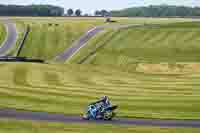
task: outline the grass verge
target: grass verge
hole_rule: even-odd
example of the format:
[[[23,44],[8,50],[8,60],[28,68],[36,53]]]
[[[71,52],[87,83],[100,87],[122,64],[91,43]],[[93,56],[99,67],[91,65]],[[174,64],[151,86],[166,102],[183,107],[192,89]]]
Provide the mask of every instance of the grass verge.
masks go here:
[[[59,113],[63,113],[71,115],[79,115],[83,113],[86,105],[104,95],[108,95],[113,103],[114,104],[119,104],[118,117],[128,117],[151,118],[174,119],[200,119],[200,92],[199,88],[200,76],[200,72],[178,73],[147,73],[134,71],[130,72],[128,70],[121,67],[94,66],[88,65],[81,66],[77,65],[48,65],[32,64],[4,63],[0,65],[0,98],[1,96],[0,108],[12,108],[36,111],[42,111]]]
[[[91,133],[114,133],[112,132],[118,133],[122,133],[120,132],[127,133],[186,133],[190,132],[195,133],[199,133],[200,131],[200,129],[188,128],[165,128],[153,127],[133,126],[126,126],[112,125],[108,125],[82,124],[72,124],[50,123],[45,122],[27,121],[21,121],[4,119],[0,119],[0,132],[5,133],[56,133],[54,132],[59,133]]]
[[[41,19],[37,18],[28,20],[26,18],[22,19],[18,19],[15,21],[21,22],[27,25],[30,25],[31,30],[23,48],[21,52],[20,56],[23,56],[31,58],[36,58],[46,60],[50,60],[54,58],[57,55],[62,52],[67,48],[77,39],[82,35],[88,30],[93,27],[102,23],[102,21],[100,20],[72,20],[62,19],[50,18],[52,19],[47,18]]]
[[[0,25],[0,44],[1,46],[4,40],[5,40],[6,36],[7,32],[6,34],[6,30],[3,24],[1,22]]]
[[[88,42],[89,46],[86,47],[87,51],[91,51],[95,46],[104,42],[107,44],[91,57],[85,63],[87,64],[106,65],[129,66],[138,62],[145,62],[154,63],[167,62],[171,63],[180,62],[199,62],[200,58],[199,53],[200,49],[199,45],[200,25],[198,22],[188,22],[186,23],[178,23],[170,24],[156,28],[134,28],[118,30],[118,34],[107,41],[106,42],[106,38],[97,37],[92,39]],[[77,57],[83,57],[90,52],[82,52]]]
[[[23,56],[31,58],[39,58],[45,60],[50,60],[70,46],[76,40],[88,30],[98,25],[104,25],[104,18],[98,18],[76,17],[66,17],[68,18],[62,17],[28,17],[23,18],[17,17],[13,18],[15,21],[20,22],[27,24],[31,26],[31,31],[25,45],[20,56]],[[170,23],[174,22],[193,21],[192,19],[162,19],[142,18],[112,18],[117,20],[117,24],[142,24],[147,23],[145,24],[160,23]]]

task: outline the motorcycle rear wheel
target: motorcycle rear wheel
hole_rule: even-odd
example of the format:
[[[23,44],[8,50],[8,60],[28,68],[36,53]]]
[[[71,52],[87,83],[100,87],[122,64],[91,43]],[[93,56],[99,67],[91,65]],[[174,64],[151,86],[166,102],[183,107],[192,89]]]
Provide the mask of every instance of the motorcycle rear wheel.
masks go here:
[[[82,117],[83,120],[90,120],[90,118],[88,114],[84,114]]]

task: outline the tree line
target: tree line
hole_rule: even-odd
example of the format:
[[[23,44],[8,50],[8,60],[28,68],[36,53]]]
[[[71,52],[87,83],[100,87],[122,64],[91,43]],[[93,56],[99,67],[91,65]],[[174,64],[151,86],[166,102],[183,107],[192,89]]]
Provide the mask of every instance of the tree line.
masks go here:
[[[183,17],[196,16],[200,16],[200,7],[193,7],[179,6],[161,5],[156,6],[154,5],[149,5],[151,6],[143,7],[137,7],[129,8],[121,10],[115,11],[111,11],[112,16],[121,17],[154,17]]]
[[[58,7],[59,6],[45,5],[30,5],[26,6],[16,5],[0,5],[0,16],[62,16],[64,13],[64,8]]]
[[[104,9],[100,10],[96,10],[94,13],[95,16],[111,16],[111,12],[108,11]]]
[[[66,15],[64,8],[58,6],[46,5],[30,5],[26,6],[18,5],[1,5],[0,3],[0,16],[82,16],[82,11],[79,9],[74,10],[72,9],[68,9]]]
[[[122,10],[108,11],[104,9],[100,10],[96,10],[93,15],[96,16],[104,16],[123,17],[185,17],[196,16],[200,16],[200,7],[196,7],[176,6],[164,5],[160,5],[154,6],[156,5],[149,5],[151,6],[141,7],[136,7],[124,9]],[[0,3],[0,16],[91,16],[87,14],[82,15],[84,14],[83,13],[80,8],[75,10],[71,9],[67,9],[66,11],[66,15],[64,8],[58,6],[46,5],[30,5],[26,6],[16,5],[1,5]]]

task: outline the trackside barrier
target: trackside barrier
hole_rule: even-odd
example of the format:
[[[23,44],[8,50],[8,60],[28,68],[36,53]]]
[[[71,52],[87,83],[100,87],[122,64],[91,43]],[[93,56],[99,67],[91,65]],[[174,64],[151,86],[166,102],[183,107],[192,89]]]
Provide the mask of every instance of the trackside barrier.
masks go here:
[[[24,46],[26,40],[30,31],[30,26],[27,26],[26,31],[23,37],[23,38],[20,43],[18,52],[17,53],[17,57],[20,55],[21,51]]]

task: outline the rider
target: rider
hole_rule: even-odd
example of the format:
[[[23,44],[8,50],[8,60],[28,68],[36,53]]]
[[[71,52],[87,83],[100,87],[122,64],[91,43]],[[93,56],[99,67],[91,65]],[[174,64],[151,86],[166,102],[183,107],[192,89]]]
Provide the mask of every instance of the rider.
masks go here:
[[[106,96],[104,96],[100,98],[101,99],[91,104],[97,104],[101,106],[102,107],[106,108],[111,106],[111,104],[108,97]]]
[[[101,99],[93,103],[91,103],[91,105],[95,105],[97,107],[92,111],[95,112],[96,116],[95,114],[96,119],[101,118],[102,117],[102,113],[106,110],[103,109],[106,109],[112,106],[110,102],[108,97],[106,96],[104,96],[100,98]]]
[[[103,96],[100,101],[101,101],[104,107],[108,107],[112,105],[111,104],[108,97],[107,96]]]
[[[111,107],[111,104],[108,97],[106,96],[102,96],[104,97],[101,97],[99,101],[98,101],[94,103],[101,105],[98,107],[100,107],[97,112],[97,114],[102,114],[100,113],[104,112],[104,109],[108,107]],[[102,115],[100,115],[100,116],[101,116]]]

